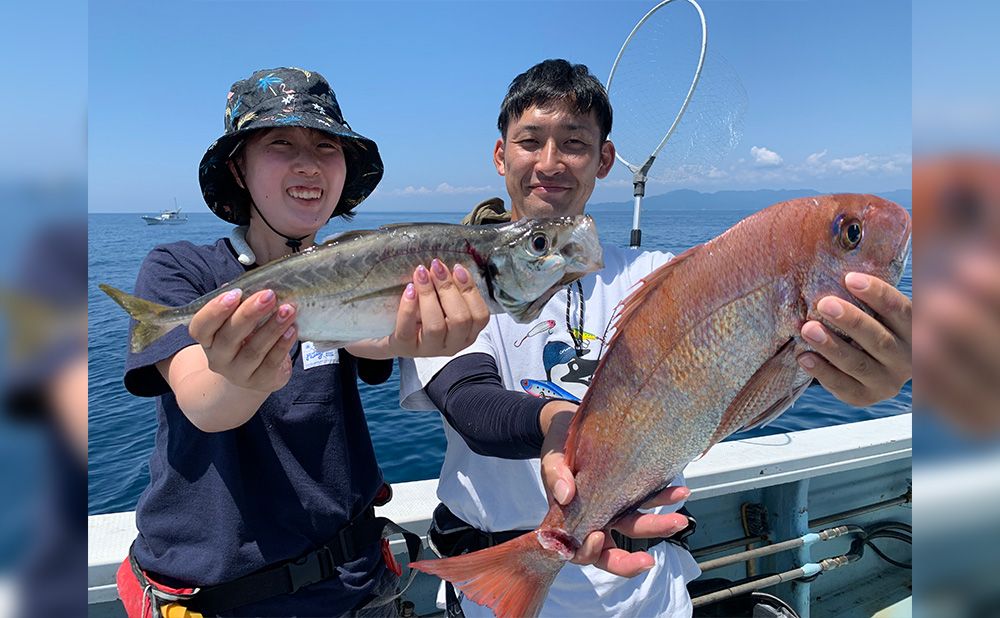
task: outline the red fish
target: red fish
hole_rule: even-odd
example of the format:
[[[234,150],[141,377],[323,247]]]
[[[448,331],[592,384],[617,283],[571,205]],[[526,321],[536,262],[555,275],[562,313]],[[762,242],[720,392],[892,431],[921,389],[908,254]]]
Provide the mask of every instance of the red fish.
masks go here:
[[[553,505],[537,530],[495,547],[447,559],[416,562],[412,567],[453,582],[472,601],[490,607],[500,618],[536,616],[556,575],[590,532],[607,528],[663,489],[689,462],[732,433],[768,422],[790,407],[812,380],[796,363],[797,356],[810,348],[799,333],[806,320],[821,319],[815,304],[829,294],[858,304],[843,285],[848,271],[864,272],[897,284],[909,253],[910,215],[898,205],[871,195],[841,194],[793,200],[776,204],[745,219],[718,237],[684,253],[646,277],[642,286],[625,300],[606,353],[573,420],[566,444],[567,463],[575,476],[577,490],[574,500],[566,506]]]

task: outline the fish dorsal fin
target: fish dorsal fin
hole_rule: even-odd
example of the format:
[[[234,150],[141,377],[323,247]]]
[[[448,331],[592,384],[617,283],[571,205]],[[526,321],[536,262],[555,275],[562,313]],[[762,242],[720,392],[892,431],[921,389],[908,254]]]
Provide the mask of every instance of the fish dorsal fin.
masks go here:
[[[697,245],[680,254],[641,279],[639,287],[628,296],[620,303],[614,320],[615,324],[628,320],[633,313],[638,309],[654,290],[673,276],[691,256],[695,255],[702,249],[703,245]]]
[[[804,385],[794,383],[798,368],[796,361],[794,339],[790,339],[758,369],[729,405],[706,450],[728,436],[740,430],[749,429],[766,424],[786,410],[805,389],[810,381],[806,381]]]
[[[595,383],[600,380],[606,357],[603,348],[605,340],[609,349],[615,344],[619,330],[617,326],[632,315],[658,286],[668,280],[687,259],[698,252],[703,245],[697,245],[670,260],[642,279],[638,288],[620,302],[605,332],[602,343],[601,359],[592,379],[591,384],[571,422],[565,446],[565,464],[572,469],[582,424],[588,408],[588,402]],[[615,329],[614,333],[609,339],[608,332]]]
[[[322,246],[336,244],[376,234],[378,230],[370,230],[349,230],[323,239],[323,241],[319,244]]]
[[[324,245],[348,241],[372,235],[403,228],[414,229],[418,229],[424,227],[445,225],[441,223],[429,222],[413,222],[409,223],[393,223],[380,226],[376,229],[354,230],[346,231],[326,238],[319,244]]]
[[[383,225],[379,227],[379,230],[393,230],[399,228],[416,228],[436,226],[449,225],[437,222],[430,222],[424,221],[422,222],[414,222],[392,223]]]

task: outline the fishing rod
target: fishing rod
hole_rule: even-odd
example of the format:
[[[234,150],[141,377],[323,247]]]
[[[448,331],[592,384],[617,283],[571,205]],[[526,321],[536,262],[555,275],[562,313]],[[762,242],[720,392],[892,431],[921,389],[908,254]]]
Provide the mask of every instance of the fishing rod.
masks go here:
[[[898,568],[912,569],[912,563],[905,563],[889,557],[872,542],[876,539],[893,539],[912,545],[912,526],[899,522],[884,522],[866,528],[854,525],[845,525],[781,542],[764,547],[700,563],[698,567],[705,571],[800,547],[850,534],[856,535],[848,553],[805,564],[799,567],[730,586],[691,599],[694,607],[715,603],[782,583],[796,580],[811,581],[821,574],[858,561],[863,557],[865,546],[870,548],[882,559]]]
[[[824,526],[837,521],[841,521],[887,508],[904,504],[912,503],[912,487],[899,496],[849,510],[814,519],[809,520],[808,527],[813,528]],[[718,553],[730,549],[757,543],[767,542],[769,538],[767,534],[754,534],[691,550],[691,554],[696,558]]]

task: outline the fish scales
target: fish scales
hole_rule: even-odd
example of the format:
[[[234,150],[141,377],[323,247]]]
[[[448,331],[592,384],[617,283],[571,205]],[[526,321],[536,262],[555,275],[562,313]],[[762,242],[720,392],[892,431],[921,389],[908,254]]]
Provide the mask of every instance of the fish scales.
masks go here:
[[[342,344],[346,342],[389,335],[393,330],[401,296],[417,265],[428,264],[435,258],[450,266],[457,263],[464,265],[492,313],[509,312],[517,321],[526,322],[536,318],[546,301],[564,285],[602,266],[601,249],[593,221],[588,215],[555,219],[522,220],[517,222],[478,226],[427,223],[395,225],[368,231],[347,232],[318,246],[266,264],[182,307],[166,307],[127,294],[104,284],[100,286],[136,320],[132,334],[132,351],[140,351],[176,326],[186,325],[197,311],[219,295],[238,287],[246,297],[265,289],[273,289],[279,302],[296,305],[299,337],[305,340]]]
[[[553,505],[537,530],[501,545],[462,556],[415,563],[413,567],[452,581],[473,601],[491,607],[499,617],[536,616],[554,577],[590,532],[607,527],[665,487],[692,460],[731,433],[767,422],[788,408],[811,381],[794,360],[809,348],[799,334],[804,321],[820,318],[815,303],[829,294],[857,304],[842,283],[847,271],[864,272],[897,284],[909,249],[910,217],[901,207],[875,196],[840,194],[782,202],[748,217],[715,239],[682,254],[644,279],[643,285],[624,301],[612,338],[572,422],[565,449],[576,483],[576,496],[567,506]]]

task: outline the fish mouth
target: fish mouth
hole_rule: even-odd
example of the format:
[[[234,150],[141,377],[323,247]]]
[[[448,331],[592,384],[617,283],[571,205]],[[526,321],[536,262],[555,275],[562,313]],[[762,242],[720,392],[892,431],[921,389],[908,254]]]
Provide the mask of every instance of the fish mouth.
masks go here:
[[[590,272],[598,271],[604,267],[603,254],[596,228],[596,224],[590,214],[568,219],[573,227],[573,231],[568,241],[563,247],[560,252],[565,261],[565,270],[560,285],[570,283]]]
[[[891,261],[889,265],[889,272],[893,285],[897,285],[901,279],[906,266],[911,257],[912,251],[912,234],[909,230],[896,253],[896,255]]]

